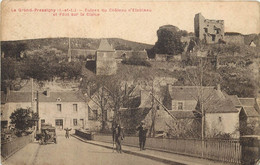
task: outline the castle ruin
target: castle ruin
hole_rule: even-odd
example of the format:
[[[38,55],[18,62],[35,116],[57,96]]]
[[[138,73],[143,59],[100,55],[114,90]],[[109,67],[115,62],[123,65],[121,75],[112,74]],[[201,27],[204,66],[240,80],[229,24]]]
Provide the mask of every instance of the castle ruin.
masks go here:
[[[224,20],[212,20],[206,19],[201,15],[203,14],[199,13],[195,15],[194,20],[194,28],[195,36],[199,38],[200,40],[204,40],[206,43],[211,44],[218,43],[219,41],[224,40]]]

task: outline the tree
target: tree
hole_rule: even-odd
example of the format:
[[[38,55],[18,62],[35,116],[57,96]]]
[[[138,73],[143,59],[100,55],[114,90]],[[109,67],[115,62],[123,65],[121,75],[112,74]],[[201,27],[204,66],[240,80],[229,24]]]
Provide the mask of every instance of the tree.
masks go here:
[[[183,33],[185,32],[178,30],[180,29],[176,27],[171,25],[166,25],[161,27],[160,27],[158,31],[157,32],[158,40],[153,48],[154,49],[154,53],[159,54],[163,54],[176,55],[182,53],[184,49],[184,45],[182,44],[181,39],[182,35],[184,35],[187,33]]]
[[[24,132],[30,128],[36,125],[35,121],[38,120],[38,114],[33,112],[33,111],[29,109],[19,108],[12,113],[10,117],[11,121],[11,124],[14,124],[16,129],[21,133]]]

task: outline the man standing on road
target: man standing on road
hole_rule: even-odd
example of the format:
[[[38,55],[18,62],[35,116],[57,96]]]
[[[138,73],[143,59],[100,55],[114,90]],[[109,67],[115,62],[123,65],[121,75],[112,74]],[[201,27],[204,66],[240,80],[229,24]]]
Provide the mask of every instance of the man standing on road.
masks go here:
[[[145,150],[146,135],[148,130],[149,129],[145,129],[143,125],[145,124],[142,122],[141,123],[137,129],[139,132],[139,140],[140,152],[141,150]]]
[[[122,148],[121,144],[123,139],[124,139],[124,135],[123,130],[119,124],[118,123],[115,129],[115,135],[116,149],[118,153],[122,153]]]
[[[65,136],[67,138],[69,138],[69,131],[71,131],[71,129],[66,128],[65,131],[66,131]]]

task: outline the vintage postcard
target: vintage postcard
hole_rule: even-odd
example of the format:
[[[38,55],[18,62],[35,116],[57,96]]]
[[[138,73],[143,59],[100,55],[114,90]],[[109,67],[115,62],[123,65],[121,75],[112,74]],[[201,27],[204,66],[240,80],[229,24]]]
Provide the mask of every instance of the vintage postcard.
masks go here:
[[[231,164],[260,165],[260,83],[259,79],[260,63],[260,12],[259,1],[141,1],[125,0],[121,1],[67,0],[2,0],[1,6],[1,164],[8,165],[125,165],[194,164]]]

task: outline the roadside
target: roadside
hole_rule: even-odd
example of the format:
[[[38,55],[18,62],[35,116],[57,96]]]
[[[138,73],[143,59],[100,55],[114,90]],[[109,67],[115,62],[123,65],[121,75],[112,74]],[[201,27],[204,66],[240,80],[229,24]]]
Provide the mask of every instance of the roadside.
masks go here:
[[[229,163],[218,162],[192,157],[182,155],[160,151],[155,150],[148,148],[144,151],[140,151],[138,147],[137,147],[122,145],[123,152],[126,153],[130,154],[147,158],[169,164],[184,165],[182,164],[193,165],[224,165]],[[107,142],[103,142],[87,140],[84,139],[75,135],[71,135],[74,137],[83,142],[95,145],[100,146],[111,149],[113,149],[113,145],[111,143]]]

